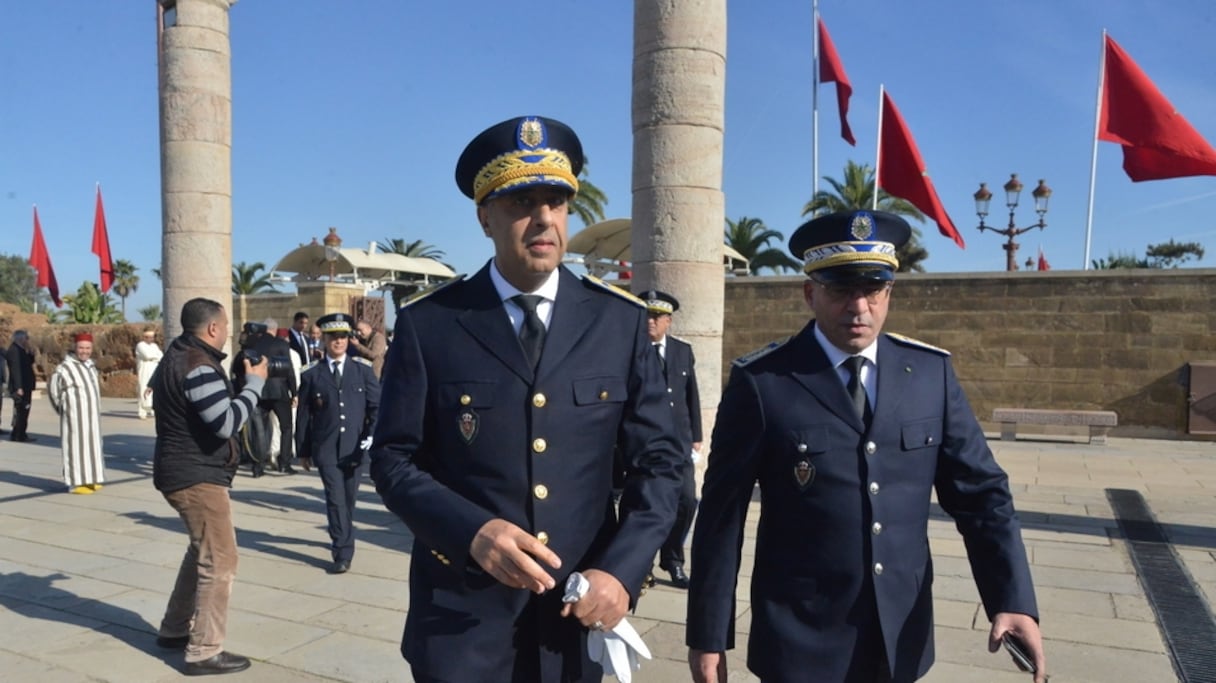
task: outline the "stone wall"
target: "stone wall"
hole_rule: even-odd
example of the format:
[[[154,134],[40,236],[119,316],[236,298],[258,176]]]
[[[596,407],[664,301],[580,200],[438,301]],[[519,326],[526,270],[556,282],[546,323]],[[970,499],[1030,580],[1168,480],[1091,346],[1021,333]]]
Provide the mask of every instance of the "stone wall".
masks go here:
[[[996,407],[1115,410],[1120,424],[1111,435],[1187,439],[1187,363],[1216,360],[1216,269],[1187,269],[1183,270],[1062,271],[966,274],[900,274],[886,328],[950,350],[959,376],[977,415],[986,425]],[[724,363],[768,342],[797,332],[809,318],[809,309],[802,298],[802,276],[787,277],[727,279]]]

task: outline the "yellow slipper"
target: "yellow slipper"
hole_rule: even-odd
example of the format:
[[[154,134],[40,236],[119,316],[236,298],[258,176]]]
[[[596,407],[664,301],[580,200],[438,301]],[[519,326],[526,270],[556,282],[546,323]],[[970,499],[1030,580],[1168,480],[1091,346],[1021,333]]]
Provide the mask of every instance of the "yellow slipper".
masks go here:
[[[103,488],[103,484],[94,483],[96,484],[88,484],[87,486],[93,490],[93,491],[97,491],[102,489]]]
[[[87,486],[79,486],[74,488],[70,489],[70,493],[75,494],[92,494],[95,490]]]

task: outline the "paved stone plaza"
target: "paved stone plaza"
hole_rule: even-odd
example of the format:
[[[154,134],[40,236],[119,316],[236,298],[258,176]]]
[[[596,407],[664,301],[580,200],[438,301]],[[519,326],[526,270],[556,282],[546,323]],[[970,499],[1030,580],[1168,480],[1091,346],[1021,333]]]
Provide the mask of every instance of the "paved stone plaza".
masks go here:
[[[154,636],[186,542],[179,520],[151,484],[152,422],[136,420],[134,400],[105,399],[102,422],[109,479],[103,490],[88,496],[67,495],[61,481],[56,420],[45,398],[34,403],[30,430],[37,443],[0,442],[0,646],[0,679],[44,683],[79,681],[164,681],[180,679],[180,654],[157,650]],[[1053,682],[1156,682],[1177,680],[1157,623],[1134,571],[1105,494],[1107,487],[1141,491],[1210,606],[1216,587],[1216,443],[1112,439],[1106,446],[1086,445],[1080,436],[991,443],[1012,479],[1037,586]],[[290,477],[273,474],[254,480],[243,470],[231,491],[242,556],[229,619],[228,647],[255,659],[253,668],[230,679],[265,682],[350,681],[411,681],[397,647],[408,605],[409,533],[381,504],[370,483],[363,484],[357,515],[358,547],[351,573],[331,577],[321,486],[315,472]],[[1027,681],[1005,655],[986,652],[986,624],[961,543],[950,522],[939,513],[931,524],[935,572],[937,664],[925,681],[942,683]],[[644,596],[633,621],[656,656],[633,679],[642,683],[688,681],[683,642],[684,593],[661,585]],[[746,576],[740,587],[739,645],[744,648],[749,623]],[[743,670],[743,649],[731,653],[732,681],[756,681]]]

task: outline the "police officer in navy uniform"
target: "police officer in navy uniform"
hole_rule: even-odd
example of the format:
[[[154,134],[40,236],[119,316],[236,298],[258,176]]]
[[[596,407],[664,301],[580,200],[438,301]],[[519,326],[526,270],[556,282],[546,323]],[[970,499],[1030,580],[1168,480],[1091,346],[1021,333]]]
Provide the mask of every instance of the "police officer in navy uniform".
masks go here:
[[[316,464],[324,487],[329,534],[331,538],[333,563],[329,572],[339,574],[349,571],[354,552],[353,517],[365,453],[371,444],[380,402],[380,386],[369,361],[347,355],[349,337],[352,332],[353,318],[343,313],[333,313],[318,319],[326,352],[324,358],[309,365],[301,375],[296,427],[297,453],[305,470]]]
[[[997,464],[956,377],[947,351],[882,331],[897,267],[896,251],[911,235],[907,222],[891,213],[856,211],[820,216],[798,228],[789,247],[805,264],[804,297],[815,317],[800,333],[736,360],[719,406],[692,549],[693,568],[687,622],[690,664],[695,682],[720,681],[725,672],[725,651],[734,646],[735,588],[746,512],[758,481],[762,510],[755,547],[748,668],[767,683],[802,681],[912,681],[924,675],[933,663],[932,570],[927,530],[932,492],[961,532],[989,622],[988,650],[995,651],[1005,633],[1022,640],[1038,667],[1037,683],[1046,678],[1034,590],[1006,473]]]
[[[648,334],[662,367],[666,382],[669,403],[672,408],[682,451],[688,459],[682,485],[676,520],[671,532],[660,550],[660,568],[668,572],[675,587],[684,589],[688,587],[689,579],[685,569],[684,541],[692,524],[697,505],[693,454],[699,454],[702,446],[702,431],[699,395],[695,371],[695,358],[690,343],[668,334],[672,321],[673,313],[679,309],[679,302],[674,296],[658,290],[649,290],[638,294],[646,302],[648,314]]]
[[[479,223],[494,245],[494,257],[473,277],[449,282],[400,308],[383,377],[385,402],[371,453],[371,475],[387,507],[405,521],[415,536],[410,571],[410,605],[401,649],[416,681],[601,681],[603,669],[587,656],[587,629],[612,629],[634,604],[653,558],[673,524],[685,457],[674,431],[659,364],[647,336],[646,308],[639,299],[590,278],[578,278],[560,265],[566,249],[569,208],[584,159],[576,133],[559,121],[535,116],[506,120],[479,134],[463,151],[456,169],[457,185],[475,204]],[[628,472],[618,510],[612,504],[613,448],[620,443]],[[591,585],[578,602],[562,604],[565,581],[577,570]]]

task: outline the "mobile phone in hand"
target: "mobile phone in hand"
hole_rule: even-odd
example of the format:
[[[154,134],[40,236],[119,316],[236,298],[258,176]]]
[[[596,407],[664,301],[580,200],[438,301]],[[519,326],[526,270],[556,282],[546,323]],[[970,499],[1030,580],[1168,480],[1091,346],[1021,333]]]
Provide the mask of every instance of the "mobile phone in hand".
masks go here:
[[[1031,673],[1036,673],[1036,668],[1032,659],[1027,649],[1020,639],[1008,632],[1001,637],[1004,647],[1020,670]]]

